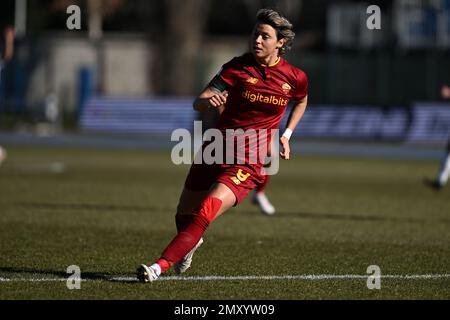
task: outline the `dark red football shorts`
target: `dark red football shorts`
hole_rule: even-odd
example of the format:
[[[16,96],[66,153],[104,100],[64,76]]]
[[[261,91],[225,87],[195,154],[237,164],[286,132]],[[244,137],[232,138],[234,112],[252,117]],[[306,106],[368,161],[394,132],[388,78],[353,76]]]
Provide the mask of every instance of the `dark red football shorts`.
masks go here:
[[[224,164],[206,164],[192,164],[188,175],[185,182],[185,188],[194,191],[208,191],[212,185],[216,183],[222,183],[231,189],[236,197],[236,201],[235,206],[241,202],[248,194],[253,189],[265,179],[260,173],[260,167],[242,164],[234,164],[230,165]]]

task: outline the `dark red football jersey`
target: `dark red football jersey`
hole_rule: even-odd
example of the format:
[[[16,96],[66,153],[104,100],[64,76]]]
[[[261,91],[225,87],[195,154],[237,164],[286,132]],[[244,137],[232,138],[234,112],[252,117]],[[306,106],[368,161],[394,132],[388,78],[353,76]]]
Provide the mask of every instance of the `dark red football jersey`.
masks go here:
[[[306,74],[301,70],[289,64],[285,59],[281,58],[273,65],[265,66],[259,65],[251,53],[247,53],[239,57],[236,57],[224,65],[216,78],[211,81],[210,86],[214,87],[218,80],[225,84],[229,95],[217,127],[225,134],[225,129],[241,129],[245,131],[251,129],[258,130],[267,129],[270,138],[270,129],[278,129],[288,104],[290,100],[300,100],[307,95],[308,82]],[[248,152],[257,151],[246,142],[245,148]]]
[[[252,54],[248,53],[238,57],[234,58],[223,66],[218,76],[227,86],[227,90],[229,94],[225,108],[219,122],[219,129],[236,128],[241,128],[245,130],[250,128],[257,129],[277,129],[279,125],[290,100],[300,100],[307,95],[307,91],[308,83],[306,74],[301,70],[289,64],[285,59],[281,58],[273,66],[262,66],[257,63]]]

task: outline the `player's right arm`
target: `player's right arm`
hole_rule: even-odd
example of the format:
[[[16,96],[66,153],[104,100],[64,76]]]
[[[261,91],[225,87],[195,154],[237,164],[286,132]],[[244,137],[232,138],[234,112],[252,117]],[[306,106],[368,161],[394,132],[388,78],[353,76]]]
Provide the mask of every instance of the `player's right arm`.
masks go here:
[[[219,92],[215,87],[208,86],[195,100],[193,104],[194,110],[201,112],[203,112],[211,108],[220,108],[226,103],[228,95],[227,91],[223,92]]]
[[[219,72],[210,82],[204,90],[195,100],[193,104],[194,110],[201,112],[205,111],[211,108],[216,108],[221,115],[225,107],[227,100],[228,94],[228,90],[233,86],[234,80],[233,65],[230,63],[226,63]]]

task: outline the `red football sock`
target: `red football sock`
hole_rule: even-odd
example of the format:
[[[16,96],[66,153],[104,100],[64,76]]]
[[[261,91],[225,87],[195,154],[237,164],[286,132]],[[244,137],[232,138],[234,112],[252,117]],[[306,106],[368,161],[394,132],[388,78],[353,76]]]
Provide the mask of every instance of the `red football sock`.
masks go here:
[[[163,273],[171,266],[182,259],[198,242],[210,224],[214,219],[222,204],[221,200],[215,197],[207,196],[202,202],[197,210],[194,211],[192,215],[190,215],[190,223],[183,229],[180,224],[180,231],[162,253],[161,258],[167,261],[169,265],[168,268],[164,268],[160,265]]]
[[[162,258],[161,258],[155,262],[160,266],[161,270],[161,273],[163,273],[167,271],[171,266],[171,264],[166,260]]]
[[[264,181],[260,184],[257,185],[256,190],[257,193],[264,192],[265,189],[270,179],[270,176],[269,175],[265,175],[264,177]]]

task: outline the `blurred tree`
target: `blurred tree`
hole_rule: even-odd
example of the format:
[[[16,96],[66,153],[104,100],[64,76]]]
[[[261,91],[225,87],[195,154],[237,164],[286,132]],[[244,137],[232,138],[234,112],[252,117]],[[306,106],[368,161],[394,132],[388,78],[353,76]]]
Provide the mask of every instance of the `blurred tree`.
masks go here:
[[[101,38],[103,31],[103,21],[104,19],[113,15],[120,10],[123,6],[125,1],[123,0],[54,0],[49,8],[53,11],[67,12],[65,11],[69,6],[74,4],[83,7],[87,8],[88,18],[88,22],[89,38],[95,40]]]
[[[167,28],[166,32],[163,36],[161,50],[159,57],[161,59],[163,68],[161,75],[164,75],[162,81],[162,93],[181,96],[188,95],[192,95],[196,79],[196,69],[202,40],[203,30],[207,20],[209,8],[209,0],[183,0],[185,1],[172,0],[166,1],[167,15]]]
[[[303,0],[245,0],[244,2],[247,8],[250,17],[254,17],[259,9],[267,7],[273,8],[278,10],[284,15],[295,25],[299,18],[301,10],[303,4]]]
[[[0,2],[0,30],[3,30],[6,26],[15,24],[14,23],[14,8],[15,4],[13,0],[5,0]]]
[[[68,6],[73,5],[77,5],[81,7],[88,6],[90,1],[94,3],[98,2],[98,7],[99,13],[103,16],[101,17],[106,17],[110,16],[114,14],[124,6],[125,0],[67,0],[52,0],[50,7],[50,11],[65,11]]]
[[[31,36],[36,36],[50,30],[55,31],[61,31],[66,30],[67,8],[71,5],[77,5],[81,8],[82,16],[82,30],[88,30],[88,8],[94,3],[98,0],[40,0],[38,1],[28,1],[28,28],[27,33]],[[108,19],[116,14],[120,11],[127,1],[125,0],[99,0],[99,7],[97,11],[100,15],[102,24],[104,19]]]

